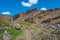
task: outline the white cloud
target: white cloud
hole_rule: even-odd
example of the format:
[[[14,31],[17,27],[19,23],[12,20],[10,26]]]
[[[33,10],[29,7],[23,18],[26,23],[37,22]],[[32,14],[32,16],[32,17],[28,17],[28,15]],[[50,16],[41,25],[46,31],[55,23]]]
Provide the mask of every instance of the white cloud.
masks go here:
[[[8,12],[2,12],[2,14],[6,15],[10,15],[12,13]]]
[[[41,10],[48,10],[44,7],[42,7]]]
[[[28,0],[28,3],[27,3],[23,1],[22,0],[21,4],[26,7],[30,7],[34,4],[37,4],[38,2],[38,0]]]
[[[22,5],[27,7],[31,7],[31,4],[30,3],[22,2],[21,3]]]
[[[29,3],[33,4],[37,4],[38,2],[38,0],[29,0]]]

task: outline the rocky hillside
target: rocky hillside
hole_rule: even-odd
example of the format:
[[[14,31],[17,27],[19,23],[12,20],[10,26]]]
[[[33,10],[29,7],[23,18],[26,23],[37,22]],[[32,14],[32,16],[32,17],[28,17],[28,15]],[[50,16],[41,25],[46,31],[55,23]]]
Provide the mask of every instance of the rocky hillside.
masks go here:
[[[11,35],[11,40],[60,40],[60,9],[58,8],[53,9],[44,11],[40,11],[35,8],[35,9],[30,10],[25,13],[18,14],[12,17],[10,15],[9,17],[7,16],[0,15],[0,40],[2,40],[3,36],[2,36],[5,30]],[[11,17],[14,21],[11,22],[7,20],[11,20]],[[5,37],[7,36],[6,34]]]
[[[0,15],[0,18],[3,18],[4,20],[4,18],[9,20],[12,21],[17,22],[21,22],[25,21],[26,22],[30,22],[35,24],[39,24],[37,23],[42,24],[42,23],[53,24],[60,23],[60,8],[57,8],[44,11],[39,11],[39,10],[35,8],[36,9],[28,10],[27,12],[18,14],[14,16],[10,17],[12,16],[8,16]]]
[[[50,23],[55,24],[56,23],[60,23],[60,9],[58,8],[53,9],[44,11],[40,11],[35,8],[35,9],[30,10],[25,13],[21,13],[20,16],[14,21],[17,22],[24,21],[33,23],[37,24],[35,23],[47,23],[52,24]]]
[[[57,8],[44,11],[44,10],[39,11],[39,10],[35,8],[31,10],[28,10],[28,11],[24,13],[24,12],[11,17],[12,16],[6,16],[0,15],[0,18],[3,18],[4,20],[4,18],[14,22],[30,22],[34,24],[38,24],[36,25],[41,26],[41,24],[48,25],[48,26],[58,24],[60,24],[60,8]]]
[[[40,11],[35,8],[36,9],[29,10],[25,13],[21,13],[19,17],[14,21],[16,22],[25,21],[27,19],[35,16],[41,13],[40,12]]]

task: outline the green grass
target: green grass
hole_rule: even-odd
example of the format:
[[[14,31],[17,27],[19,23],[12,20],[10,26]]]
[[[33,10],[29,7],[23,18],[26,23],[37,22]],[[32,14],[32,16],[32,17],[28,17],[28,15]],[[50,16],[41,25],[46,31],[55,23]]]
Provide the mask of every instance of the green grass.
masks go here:
[[[11,29],[10,33],[12,37],[12,38],[10,39],[15,40],[16,36],[19,36],[17,35],[22,34],[22,30],[14,30],[12,31]]]
[[[21,29],[19,30],[14,29],[11,28],[5,29],[5,31],[6,29],[11,36],[11,40],[15,40],[16,36],[21,35],[22,35],[22,30]],[[1,38],[4,31],[4,30],[0,30],[0,40],[3,40]]]
[[[33,24],[29,22],[17,22],[18,24],[26,26],[27,25]]]
[[[11,40],[15,40],[15,39],[18,35],[22,35],[22,30],[21,29],[19,30],[14,29],[10,28],[7,28],[9,29],[5,29],[10,33],[11,37]]]

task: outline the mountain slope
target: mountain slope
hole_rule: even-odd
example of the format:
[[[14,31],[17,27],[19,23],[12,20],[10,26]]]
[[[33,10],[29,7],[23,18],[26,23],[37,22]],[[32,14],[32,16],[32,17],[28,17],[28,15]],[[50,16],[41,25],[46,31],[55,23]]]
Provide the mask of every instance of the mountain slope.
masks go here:
[[[39,11],[36,8],[28,11],[26,13],[21,13],[20,16],[16,19],[15,22],[26,21],[26,22],[31,22],[31,23],[45,23],[45,22],[48,23],[49,22],[49,23],[53,23],[54,20],[54,23],[57,23],[60,22],[60,9],[59,8],[56,8],[56,9],[51,9],[51,10],[48,10],[44,12],[44,11]],[[58,20],[59,20],[59,21]],[[50,22],[49,21],[50,21]],[[55,21],[56,21],[56,22]]]

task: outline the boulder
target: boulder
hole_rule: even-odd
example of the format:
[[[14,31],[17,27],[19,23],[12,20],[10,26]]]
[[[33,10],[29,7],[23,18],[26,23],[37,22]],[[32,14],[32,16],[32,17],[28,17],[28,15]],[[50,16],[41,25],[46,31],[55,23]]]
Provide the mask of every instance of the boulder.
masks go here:
[[[2,40],[11,40],[11,35],[5,30],[2,36]]]

